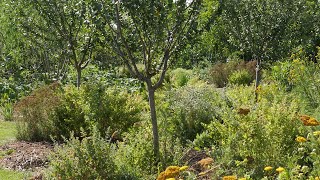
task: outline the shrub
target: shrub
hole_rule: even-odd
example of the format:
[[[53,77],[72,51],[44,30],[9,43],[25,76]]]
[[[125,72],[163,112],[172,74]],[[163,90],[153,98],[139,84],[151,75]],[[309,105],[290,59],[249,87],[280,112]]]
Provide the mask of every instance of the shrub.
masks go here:
[[[5,121],[12,121],[13,119],[13,104],[12,100],[8,97],[8,94],[3,94],[3,96],[0,100],[1,105],[0,106],[0,113]]]
[[[253,78],[251,74],[246,70],[240,70],[233,72],[229,77],[228,79],[229,83],[233,84],[242,85],[248,85],[252,82]]]
[[[291,58],[287,61],[281,62],[272,66],[271,71],[267,73],[267,79],[273,81],[277,82],[281,85],[280,87],[285,89],[286,91],[295,93],[298,97],[304,101],[305,106],[304,108],[308,111],[315,111],[320,105],[320,88],[319,84],[320,74],[319,72],[320,68],[319,64],[312,62],[308,61],[308,57],[302,56],[303,52],[304,51],[300,51],[296,54],[292,54]]]
[[[125,91],[115,88],[109,88],[105,85],[99,83],[93,84],[90,83],[83,86],[83,100],[87,106],[84,112],[86,113],[86,117],[91,124],[95,124],[98,128],[100,133],[104,136],[106,131],[109,127],[113,131],[121,131],[125,132],[132,127],[135,122],[141,121],[141,113],[145,111],[147,104],[138,93],[129,93]]]
[[[81,137],[81,128],[89,135],[93,126],[97,126],[101,134],[105,135],[108,128],[114,131],[127,131],[135,122],[140,121],[140,115],[144,110],[145,104],[141,97],[135,93],[131,94],[120,90],[116,88],[108,88],[100,84],[83,85],[79,90],[74,86],[66,86],[63,88],[52,88],[58,85],[45,86],[37,90],[31,95],[18,102],[15,108],[15,119],[19,122],[18,129],[18,139],[35,141],[42,140],[51,140],[50,136],[57,140],[62,140],[61,136],[68,138],[71,130],[76,137]]]
[[[243,61],[229,61],[231,62],[223,63],[218,63],[212,66],[212,67],[209,71],[209,82],[214,84],[219,88],[224,87],[228,84],[231,74],[235,74],[232,76],[239,76],[237,77],[233,77],[233,79],[238,79],[236,78],[243,77],[241,78],[247,77],[246,82],[247,80],[248,84],[252,82],[254,80],[255,74],[255,67],[257,62],[255,61],[251,61],[247,62]],[[233,73],[238,72],[239,70],[238,75]],[[246,70],[246,75],[243,74]]]
[[[294,95],[288,95],[279,90],[275,92],[269,92],[275,94],[271,99],[268,92],[260,92],[257,105],[254,99],[253,87],[236,86],[226,90],[226,96],[231,100],[233,108],[225,108],[221,116],[223,123],[217,121],[213,121],[208,125],[206,125],[204,133],[198,136],[195,142],[200,143],[211,143],[212,152],[212,156],[216,158],[221,168],[215,175],[228,175],[224,173],[227,172],[241,176],[247,175],[256,178],[261,178],[265,175],[263,170],[265,166],[284,166],[295,154],[295,150],[297,145],[295,141],[297,134],[304,134],[305,130],[302,124],[297,117],[300,101],[293,99]],[[240,113],[240,108],[246,108],[250,111],[247,113]],[[262,88],[262,91],[266,91],[267,88]]]
[[[157,164],[153,163],[155,162],[153,151],[153,144],[152,142],[153,138],[151,128],[148,124],[144,124],[143,127],[138,127],[133,129],[128,133],[124,134],[125,139],[125,143],[119,143],[118,148],[114,155],[114,160],[116,164],[122,171],[129,172],[130,174],[134,174],[142,179],[156,179],[148,176],[152,175],[151,176],[157,172]]]
[[[172,71],[171,70],[170,77],[171,75],[170,79],[171,83],[176,87],[181,87],[186,85],[192,76],[192,70],[188,70],[180,68],[178,68],[176,69]]]
[[[235,67],[235,63],[231,63],[231,62],[229,63],[218,63],[213,66],[209,71],[209,82],[217,86],[218,88],[225,87],[228,82],[228,78],[230,74],[234,69]]]
[[[81,179],[85,180],[90,179],[119,179],[117,173],[115,164],[112,156],[113,148],[110,144],[100,137],[99,133],[93,133],[93,136],[87,138],[85,134],[81,141],[73,136],[72,135],[70,140],[65,140],[67,144],[60,146],[56,146],[54,153],[50,157],[50,161],[49,168],[47,173],[48,179]]]
[[[204,129],[202,124],[208,124],[217,117],[219,120],[220,107],[225,103],[220,97],[218,92],[214,90],[214,88],[208,85],[203,84],[202,86],[194,87],[190,86],[186,86],[177,90],[169,91],[166,98],[169,104],[167,109],[165,111],[167,118],[167,123],[171,124],[172,127],[170,127],[173,137],[178,138],[184,144],[186,144],[188,140],[193,141],[197,134],[201,133]]]
[[[53,121],[49,119],[54,115],[54,111],[59,105],[61,100],[59,96],[57,95],[57,91],[59,91],[60,86],[57,82],[48,86],[45,86],[36,90],[29,96],[25,97],[18,102],[14,107],[14,118],[17,122],[17,138],[19,139],[31,141],[50,140],[50,135],[55,134],[55,129]]]
[[[127,133],[124,133],[125,140],[124,143],[118,143],[118,148],[113,155],[115,163],[119,170],[135,176],[140,178],[138,179],[156,179],[159,170],[163,170],[169,165],[175,164],[180,165],[180,160],[183,154],[183,150],[181,146],[180,142],[175,139],[170,135],[165,127],[168,127],[164,121],[159,122],[160,151],[160,163],[155,163],[153,151],[153,144],[152,142],[153,138],[152,134],[151,125],[148,121],[142,121]]]
[[[61,92],[59,93],[60,101],[59,105],[53,109],[53,116],[49,117],[47,121],[53,123],[55,131],[55,133],[50,135],[56,140],[62,140],[62,136],[69,138],[70,132],[73,132],[76,137],[81,137],[81,128],[87,133],[91,132],[90,131],[90,122],[86,118],[86,114],[84,110],[86,107],[86,103],[83,98],[84,97],[84,93],[82,88],[79,89],[74,86],[65,86]]]
[[[10,77],[6,79],[2,78],[0,82],[0,117],[2,120],[9,121],[13,120],[13,109],[14,103],[24,95],[28,94],[30,92],[31,88],[31,84],[24,84],[27,82],[21,82],[21,80],[19,79],[15,79],[14,77]]]

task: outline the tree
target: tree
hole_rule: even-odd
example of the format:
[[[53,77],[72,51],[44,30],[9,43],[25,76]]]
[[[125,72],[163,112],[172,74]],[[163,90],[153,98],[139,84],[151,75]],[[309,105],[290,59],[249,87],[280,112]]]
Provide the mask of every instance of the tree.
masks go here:
[[[48,49],[52,52],[61,52],[54,55],[59,57],[59,61],[63,62],[66,60],[72,64],[77,72],[77,85],[79,88],[81,81],[81,72],[89,63],[92,58],[96,37],[96,28],[92,21],[94,14],[91,8],[91,1],[79,0],[54,0],[50,1],[46,0],[24,0],[17,3],[17,8],[19,9],[20,25],[30,39],[37,44]]]
[[[176,60],[172,58],[182,49],[186,46],[186,40],[195,36],[202,0],[175,0],[163,0],[159,1],[149,0],[141,0],[123,1],[117,0],[113,2],[98,1],[95,7],[99,11],[101,16],[95,20],[98,24],[100,30],[105,39],[106,45],[110,45],[114,51],[121,59],[133,76],[146,84],[148,93],[153,135],[154,155],[159,160],[159,144],[158,129],[155,102],[155,91],[162,85],[166,73],[168,69]],[[140,63],[144,65],[140,70],[137,65]]]

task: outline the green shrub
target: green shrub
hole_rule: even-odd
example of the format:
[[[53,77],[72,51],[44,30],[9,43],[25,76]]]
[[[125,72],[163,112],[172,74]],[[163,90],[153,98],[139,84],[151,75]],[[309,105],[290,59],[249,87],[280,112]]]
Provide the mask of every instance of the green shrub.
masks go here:
[[[31,95],[18,102],[15,108],[15,119],[19,122],[18,129],[18,139],[35,141],[42,140],[50,140],[52,136],[56,140],[62,140],[61,136],[68,138],[72,131],[76,137],[81,137],[81,128],[89,135],[93,126],[97,126],[103,137],[108,128],[114,131],[126,131],[136,122],[141,120],[139,115],[145,110],[145,103],[141,97],[136,93],[129,93],[125,91],[121,91],[117,88],[108,88],[101,84],[87,84],[78,89],[74,86],[66,86],[63,88],[56,88],[55,85],[45,86],[37,90]]]
[[[249,85],[253,80],[253,78],[251,74],[246,70],[240,70],[233,72],[229,77],[228,79],[229,83],[233,84],[242,85]]]
[[[128,133],[124,133],[125,139],[125,143],[119,143],[118,148],[114,155],[114,159],[116,164],[122,171],[129,172],[143,179],[156,179],[154,178],[145,178],[156,173],[157,171],[157,165],[153,162],[155,162],[153,151],[153,138],[151,128],[148,124],[143,124],[142,127],[138,127],[133,129]]]
[[[59,91],[60,86],[56,83],[46,86],[45,86],[36,90],[29,96],[23,98],[15,105],[14,110],[14,120],[17,121],[17,139],[32,141],[50,140],[50,135],[55,134],[55,130],[54,122],[50,119],[53,117],[55,108],[57,108],[61,102],[61,98],[57,95],[57,91]]]
[[[173,138],[166,127],[168,127],[167,121],[166,122],[163,118],[159,123],[160,151],[160,160],[159,164],[155,163],[153,151],[153,138],[152,134],[151,125],[149,121],[143,121],[138,124],[132,129],[127,133],[124,134],[125,139],[125,143],[119,143],[118,148],[114,155],[113,155],[115,163],[119,169],[119,171],[127,172],[127,174],[130,174],[141,179],[156,179],[158,172],[162,170],[169,165],[180,165],[180,161],[183,154],[183,149],[180,142],[176,139]]]
[[[297,54],[293,54],[289,60],[282,62],[278,63],[271,67],[271,71],[266,73],[267,74],[266,79],[277,82],[282,86],[280,87],[286,90],[286,91],[295,93],[297,97],[304,101],[305,107],[305,111],[315,111],[320,105],[320,100],[319,102],[320,96],[320,72],[320,67],[318,63],[310,62],[307,57],[300,55],[304,52],[300,50]]]
[[[13,119],[13,102],[9,101],[11,100],[9,99],[1,101],[0,102],[1,104],[0,109],[0,113],[5,121],[12,121]],[[5,95],[2,99],[8,98],[5,93]]]
[[[188,70],[180,68],[178,68],[170,72],[170,77],[171,75],[170,79],[171,83],[176,87],[181,87],[186,85],[192,76],[192,70]]]
[[[115,88],[109,88],[105,85],[99,83],[93,84],[89,84],[83,85],[83,100],[87,105],[84,111],[89,122],[96,125],[102,135],[105,135],[106,130],[109,128],[113,131],[127,131],[136,122],[141,121],[141,113],[145,111],[147,104],[138,93],[129,93],[125,91]]]
[[[83,98],[84,97],[84,93],[82,88],[79,89],[74,86],[65,86],[61,92],[59,93],[60,101],[59,105],[53,109],[53,116],[49,117],[47,121],[52,122],[54,126],[55,132],[51,136],[56,140],[62,140],[62,136],[68,138],[72,131],[76,137],[81,137],[81,128],[88,134],[90,130],[90,122],[86,118],[86,114],[84,110],[86,107],[86,103]]]
[[[0,118],[3,120],[8,121],[12,121],[13,119],[13,109],[14,103],[18,100],[24,95],[28,94],[30,92],[31,88],[31,84],[23,84],[26,82],[20,82],[22,81],[14,78],[14,77],[10,77],[7,79],[2,78],[0,82]]]
[[[57,146],[53,154],[51,155],[50,160],[49,168],[47,174],[48,179],[66,179],[83,180],[106,179],[119,179],[117,173],[115,164],[112,157],[113,147],[107,142],[98,135],[98,133],[93,133],[93,136],[87,138],[85,134],[81,141],[73,136],[72,135],[70,140],[66,140],[66,144],[61,146]]]
[[[166,98],[169,104],[167,109],[165,111],[166,115],[168,118],[167,122],[172,125],[171,129],[173,137],[178,138],[184,144],[186,144],[188,140],[193,141],[197,134],[202,133],[203,129],[204,131],[203,125],[209,123],[213,120],[215,120],[214,116],[215,117],[219,118],[220,108],[222,106],[227,106],[220,96],[218,92],[211,86],[203,84],[202,86],[194,87],[190,86],[186,86],[182,88],[174,90],[168,92],[168,96]]]
[[[212,152],[212,156],[216,159],[221,168],[216,173],[216,177],[227,175],[226,172],[240,176],[248,176],[259,179],[263,177],[265,172],[263,170],[265,166],[285,166],[292,158],[295,154],[295,150],[297,146],[295,139],[298,134],[304,134],[305,130],[302,123],[298,119],[297,114],[299,110],[300,101],[294,99],[294,95],[287,94],[277,87],[273,88],[265,88],[269,85],[263,85],[259,92],[259,98],[257,104],[254,97],[253,87],[247,87],[241,86],[229,87],[226,92],[226,96],[231,100],[233,108],[225,108],[220,117],[224,123],[213,121],[208,125],[206,125],[203,133],[198,136],[195,142],[199,144],[211,144]],[[247,108],[250,112],[247,114],[241,114],[239,108]],[[275,94],[270,97],[270,93]]]

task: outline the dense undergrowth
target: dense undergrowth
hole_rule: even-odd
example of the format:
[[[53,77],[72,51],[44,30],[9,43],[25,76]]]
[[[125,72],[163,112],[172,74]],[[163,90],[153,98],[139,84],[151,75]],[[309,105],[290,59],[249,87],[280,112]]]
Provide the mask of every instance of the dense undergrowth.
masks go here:
[[[275,64],[264,71],[262,80],[258,88],[254,88],[252,65],[255,62],[229,62],[233,64],[219,64],[214,67],[209,67],[200,74],[198,69],[191,70],[177,69],[170,72],[163,86],[156,94],[160,140],[161,161],[156,164],[153,154],[152,133],[148,112],[147,97],[143,88],[121,88],[94,78],[86,82],[78,89],[74,86],[57,82],[37,89],[14,104],[13,119],[18,122],[18,139],[33,141],[40,141],[44,140],[65,143],[56,147],[55,153],[50,157],[51,162],[46,174],[47,179],[155,179],[163,171],[173,177],[187,179],[206,177],[217,179],[224,177],[234,179],[317,179],[320,175],[320,148],[319,109],[320,68],[318,64],[306,61],[304,56],[299,51],[289,59]],[[183,158],[191,148],[205,153],[215,161],[203,167],[203,172],[197,172],[192,166],[182,172],[178,169],[190,163]],[[218,88],[212,79],[221,78],[225,80],[226,87]],[[228,74],[218,73],[226,68],[230,68]]]

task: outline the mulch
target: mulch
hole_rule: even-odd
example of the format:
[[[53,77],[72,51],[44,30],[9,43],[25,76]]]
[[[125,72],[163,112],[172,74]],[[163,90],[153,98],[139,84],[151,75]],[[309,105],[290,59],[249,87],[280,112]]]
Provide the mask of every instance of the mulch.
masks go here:
[[[31,171],[35,175],[30,179],[42,179],[42,171],[47,167],[49,162],[48,159],[48,155],[53,151],[54,145],[46,142],[30,142],[20,141],[16,141],[0,146],[0,167],[11,170],[26,171]]]

